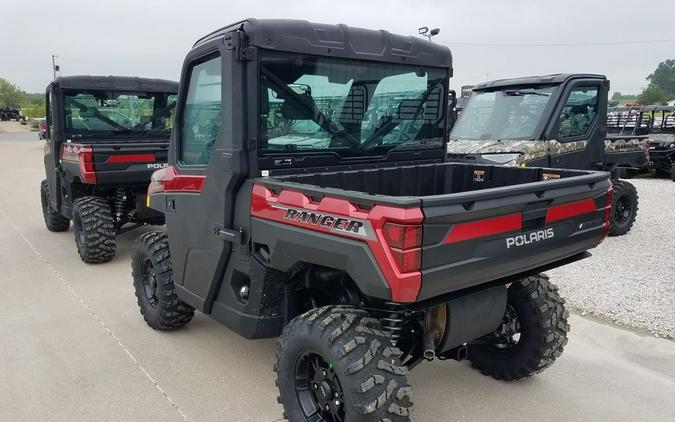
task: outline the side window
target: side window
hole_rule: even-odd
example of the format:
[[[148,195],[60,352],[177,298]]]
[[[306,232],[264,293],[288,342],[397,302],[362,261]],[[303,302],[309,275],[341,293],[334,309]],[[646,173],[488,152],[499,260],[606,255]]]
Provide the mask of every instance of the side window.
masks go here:
[[[190,72],[189,83],[182,115],[180,130],[180,154],[179,161],[184,164],[194,165],[205,164],[210,160],[211,153],[222,124],[221,113],[221,56],[212,56],[204,61],[194,64]]]
[[[583,87],[577,87],[572,89],[560,115],[559,132],[560,139],[583,136],[587,133],[591,125],[597,114],[598,106],[598,86],[591,86]]]

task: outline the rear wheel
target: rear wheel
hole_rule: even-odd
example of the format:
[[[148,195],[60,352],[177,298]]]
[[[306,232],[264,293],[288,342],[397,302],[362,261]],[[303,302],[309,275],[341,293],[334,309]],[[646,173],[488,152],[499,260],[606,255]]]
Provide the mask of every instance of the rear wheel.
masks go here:
[[[107,262],[114,258],[116,252],[115,229],[111,209],[108,203],[104,198],[91,196],[79,198],[73,203],[73,222],[75,238],[77,249],[82,261],[86,263],[102,263]]]
[[[628,168],[617,167],[616,170],[616,177],[620,179],[628,179],[632,178],[633,174],[633,173],[632,169]]]
[[[191,321],[194,315],[194,308],[180,300],[176,294],[172,274],[172,268],[167,234],[163,232],[147,232],[137,238],[132,253],[132,271],[133,283],[140,311],[149,326],[157,330],[172,330],[181,327]]]
[[[70,220],[60,214],[51,207],[50,202],[50,194],[47,180],[43,180],[41,183],[41,187],[40,191],[43,216],[45,224],[48,230],[54,232],[60,232],[68,230],[70,224]]]
[[[391,345],[390,333],[382,329],[378,320],[369,317],[367,312],[346,306],[330,306],[312,310],[292,320],[285,328],[278,342],[274,370],[277,374],[276,384],[280,392],[279,401],[283,406],[285,417],[294,422],[315,421],[337,422],[408,421],[412,405],[412,389],[406,381],[407,369],[399,364],[400,351]]]
[[[631,229],[637,215],[639,198],[636,189],[631,183],[620,180],[613,180],[614,194],[612,205],[612,213],[609,236],[617,236],[625,234]]]
[[[542,371],[551,365],[562,353],[567,340],[568,325],[567,320],[568,314],[564,306],[564,301],[559,295],[556,286],[549,282],[548,277],[543,274],[512,283],[508,290],[507,308],[502,325],[492,334],[480,339],[481,343],[468,346],[468,358],[472,364],[484,374],[500,380],[515,380],[525,378]]]

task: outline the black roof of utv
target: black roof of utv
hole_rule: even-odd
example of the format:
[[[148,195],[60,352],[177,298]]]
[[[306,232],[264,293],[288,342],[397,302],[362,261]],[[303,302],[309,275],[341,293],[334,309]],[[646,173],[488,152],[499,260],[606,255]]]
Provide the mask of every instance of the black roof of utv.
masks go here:
[[[61,76],[53,80],[50,84],[62,89],[86,89],[135,91],[158,92],[178,92],[179,82],[161,79],[121,76],[100,76],[78,75],[76,76]]]
[[[499,88],[507,86],[528,85],[561,84],[573,79],[587,78],[592,79],[606,79],[605,75],[591,74],[569,73],[565,73],[561,74],[555,74],[504,79],[489,81],[480,83],[474,86],[473,91],[486,89]]]
[[[222,37],[227,33],[237,30],[243,31],[249,39],[249,45],[265,49],[354,59],[383,61],[406,64],[449,68],[452,75],[452,59],[450,50],[446,47],[417,37],[393,34],[383,30],[374,30],[352,27],[342,24],[337,25],[316,23],[301,20],[259,19],[250,18],[232,24],[215,31],[198,40],[194,47]]]

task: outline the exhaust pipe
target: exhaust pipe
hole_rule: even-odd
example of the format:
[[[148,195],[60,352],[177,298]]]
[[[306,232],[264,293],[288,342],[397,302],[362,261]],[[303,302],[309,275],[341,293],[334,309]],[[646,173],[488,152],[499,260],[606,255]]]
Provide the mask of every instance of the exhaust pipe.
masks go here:
[[[426,360],[431,361],[435,358],[436,354],[435,352],[436,346],[436,341],[438,334],[437,330],[433,329],[431,331],[427,331],[424,336],[423,343],[423,356]]]
[[[423,339],[423,357],[429,361],[433,360],[436,356],[436,351],[440,345],[445,333],[447,325],[447,308],[445,304],[441,304],[430,309],[427,313],[425,319],[425,333]]]

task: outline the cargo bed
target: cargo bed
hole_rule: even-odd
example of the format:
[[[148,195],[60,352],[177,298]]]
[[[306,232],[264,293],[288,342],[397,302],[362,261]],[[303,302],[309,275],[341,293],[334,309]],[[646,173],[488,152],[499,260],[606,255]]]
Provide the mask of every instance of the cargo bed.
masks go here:
[[[381,214],[384,209],[405,209],[409,216],[419,209],[423,232],[421,244],[420,286],[414,300],[419,301],[500,279],[522,276],[535,270],[551,267],[598,245],[607,231],[609,173],[589,171],[476,165],[460,163],[439,163],[404,167],[339,171],[259,178],[254,183],[264,188],[263,194],[279,208],[295,207],[360,218],[373,229],[378,244],[386,243],[381,231],[383,220],[406,223]],[[415,279],[393,265],[393,275],[383,269],[392,291]],[[285,223],[308,228],[303,220],[286,221],[278,219]],[[254,213],[254,217],[275,219],[274,213]],[[344,205],[333,207],[334,198],[341,200]],[[283,248],[286,259],[290,253],[288,248]],[[342,237],[351,237],[344,233],[335,233]]]

